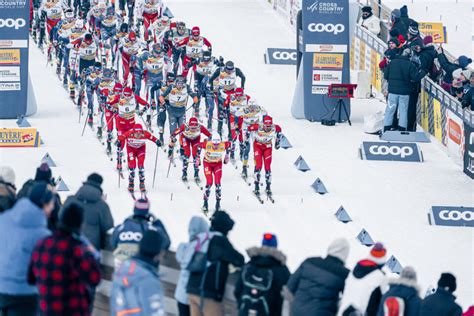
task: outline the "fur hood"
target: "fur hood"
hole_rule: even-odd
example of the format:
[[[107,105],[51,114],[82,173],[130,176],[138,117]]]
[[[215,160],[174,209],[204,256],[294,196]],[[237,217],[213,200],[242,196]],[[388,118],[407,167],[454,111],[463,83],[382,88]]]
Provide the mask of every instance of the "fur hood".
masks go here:
[[[416,290],[417,293],[419,293],[419,286],[415,280],[403,278],[399,277],[401,278],[393,278],[389,280],[389,285],[403,285],[407,287],[410,287]]]
[[[247,253],[249,256],[251,258],[259,256],[263,256],[272,257],[283,265],[287,264],[286,263],[286,255],[285,255],[279,250],[276,248],[263,246],[261,247],[252,247],[248,249],[247,248]]]

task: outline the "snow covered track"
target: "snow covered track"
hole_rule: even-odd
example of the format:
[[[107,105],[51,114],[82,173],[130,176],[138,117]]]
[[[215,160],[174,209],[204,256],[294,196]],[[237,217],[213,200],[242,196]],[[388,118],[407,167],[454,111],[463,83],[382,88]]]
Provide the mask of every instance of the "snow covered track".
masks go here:
[[[464,307],[473,302],[474,230],[429,226],[426,215],[431,205],[473,205],[473,184],[435,144],[419,144],[426,161],[420,164],[363,161],[359,159],[357,150],[363,140],[377,140],[377,137],[364,134],[362,130],[363,116],[385,106],[377,100],[355,100],[352,107],[352,127],[344,124],[333,127],[292,119],[290,109],[295,80],[295,67],[265,65],[262,56],[267,47],[294,47],[294,35],[263,2],[251,0],[227,1],[190,1],[178,0],[168,4],[174,15],[189,26],[200,25],[202,34],[213,42],[214,54],[231,60],[245,72],[247,93],[258,100],[272,115],[292,144],[293,149],[273,151],[273,191],[276,202],[260,205],[231,163],[223,167],[223,196],[222,205],[237,222],[230,237],[241,251],[259,242],[263,232],[268,231],[278,235],[280,247],[288,256],[290,268],[294,269],[305,257],[323,254],[332,237],[345,236],[351,241],[350,267],[368,251],[354,238],[364,227],[375,241],[384,241],[390,255],[394,254],[402,265],[413,265],[418,272],[418,277],[423,289],[436,282],[441,272],[452,271],[459,279],[456,293]],[[54,176],[60,175],[74,193],[90,172],[97,171],[106,178],[103,187],[117,224],[132,212],[132,200],[127,192],[123,180],[121,190],[117,186],[117,175],[102,146],[88,127],[81,138],[82,124],[77,123],[77,111],[51,68],[44,68],[45,57],[32,45],[30,72],[38,103],[39,113],[28,120],[40,131],[46,145],[38,149],[2,149],[0,163],[12,166],[17,174],[17,184],[32,176],[42,156],[48,151],[59,166],[53,169]],[[180,181],[181,162],[171,167],[170,176],[166,178],[168,163],[164,154],[159,155],[155,190],[151,187],[156,147],[148,143],[145,169],[152,211],[166,223],[172,238],[172,247],[187,239],[187,223],[192,215],[200,214],[202,192],[194,185],[188,191]],[[334,214],[342,204],[354,221],[346,225],[338,222]],[[306,173],[298,172],[292,164],[302,154],[312,170]],[[315,194],[310,186],[319,176],[330,193],[324,195]],[[2,127],[14,127],[15,121],[2,121]],[[215,199],[212,191],[210,206]]]

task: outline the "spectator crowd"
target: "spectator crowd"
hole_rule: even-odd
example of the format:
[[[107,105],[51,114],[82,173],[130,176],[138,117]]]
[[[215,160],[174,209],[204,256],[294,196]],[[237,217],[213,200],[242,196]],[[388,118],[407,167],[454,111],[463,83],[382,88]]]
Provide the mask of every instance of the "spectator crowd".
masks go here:
[[[14,170],[6,166],[0,167],[0,223],[2,255],[0,259],[0,316],[57,315],[92,315],[96,288],[102,277],[100,266],[100,249],[110,247],[114,249],[115,267],[112,279],[110,305],[111,315],[165,315],[165,293],[159,272],[160,261],[170,246],[170,238],[163,222],[149,212],[150,202],[144,199],[136,200],[132,215],[116,227],[101,187],[103,180],[99,174],[92,172],[76,193],[62,202],[56,191],[51,169],[44,163],[37,168],[35,178],[27,181],[17,193]],[[228,235],[236,224],[226,211],[216,211],[210,220],[200,216],[192,216],[188,226],[189,239],[178,246],[175,257],[180,269],[174,296],[180,316],[191,315],[221,316],[226,314],[223,301],[229,276],[232,272],[238,275],[233,294],[238,308],[235,312],[239,315],[281,315],[285,299],[290,303],[291,316],[315,315],[438,316],[474,315],[474,307],[463,313],[461,307],[455,302],[456,278],[452,273],[442,273],[435,289],[422,293],[417,282],[417,274],[413,267],[405,266],[398,277],[386,267],[387,251],[382,243],[376,243],[351,271],[346,265],[350,247],[347,239],[339,238],[329,243],[326,255],[305,259],[293,274],[286,265],[286,255],[279,249],[277,235],[264,232],[261,244],[247,249],[248,262],[233,246]],[[108,230],[114,231],[109,239]]]
[[[467,56],[461,55],[455,61],[450,61],[441,45],[434,45],[432,36],[428,35],[424,37],[420,34],[418,22],[409,17],[408,9],[406,5],[393,10],[390,17],[388,47],[384,53],[384,57],[379,65],[384,77],[382,90],[387,100],[383,132],[390,130],[411,131],[416,131],[416,110],[421,88],[421,81],[426,75],[460,102],[463,108],[467,108],[474,112],[473,90],[474,86],[474,72],[468,68],[473,60]],[[376,36],[381,36],[380,19],[374,15],[370,6],[365,6],[361,8],[362,14],[358,24]]]

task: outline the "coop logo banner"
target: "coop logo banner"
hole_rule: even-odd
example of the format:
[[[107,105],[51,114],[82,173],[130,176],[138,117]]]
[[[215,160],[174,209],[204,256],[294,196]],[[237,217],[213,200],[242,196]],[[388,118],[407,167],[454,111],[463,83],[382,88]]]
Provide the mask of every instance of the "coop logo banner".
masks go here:
[[[442,226],[461,226],[474,227],[474,207],[462,207],[440,206],[433,206],[431,209],[431,224]]]
[[[422,162],[423,158],[421,152],[418,147],[416,143],[400,143],[378,142],[363,142],[361,148],[362,159],[367,160],[395,161],[414,162]]]
[[[291,65],[296,65],[297,59],[297,52],[295,49],[281,48],[267,48],[266,55],[265,54],[266,63],[268,64]]]

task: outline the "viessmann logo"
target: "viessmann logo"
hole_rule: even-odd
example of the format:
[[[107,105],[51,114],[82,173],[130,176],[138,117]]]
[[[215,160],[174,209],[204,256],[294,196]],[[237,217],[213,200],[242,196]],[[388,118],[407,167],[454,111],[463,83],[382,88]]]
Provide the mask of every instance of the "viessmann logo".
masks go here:
[[[308,30],[311,32],[325,32],[332,33],[335,35],[344,32],[345,28],[346,27],[342,24],[335,24],[327,23],[329,24],[317,23],[312,23],[308,24]]]
[[[24,19],[20,18],[16,19],[9,18],[5,19],[0,19],[0,28],[14,28],[18,30],[18,29],[23,27],[26,25],[26,21]]]

